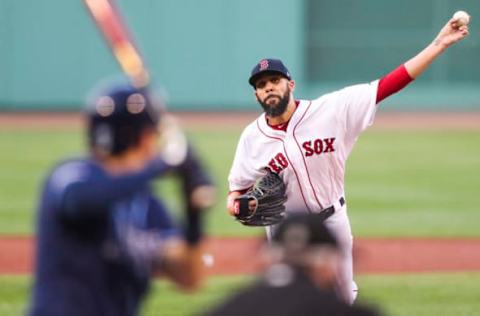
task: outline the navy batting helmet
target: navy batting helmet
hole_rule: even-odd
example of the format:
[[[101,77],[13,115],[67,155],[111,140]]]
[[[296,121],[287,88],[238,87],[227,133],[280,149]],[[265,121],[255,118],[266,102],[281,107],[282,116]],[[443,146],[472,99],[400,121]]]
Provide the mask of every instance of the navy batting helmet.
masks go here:
[[[129,84],[115,84],[101,89],[91,97],[87,108],[89,145],[96,151],[104,155],[117,155],[123,152],[127,149],[137,144],[143,132],[147,129],[153,129],[157,126],[160,116],[162,104],[158,101],[144,88],[139,89],[134,87]]]

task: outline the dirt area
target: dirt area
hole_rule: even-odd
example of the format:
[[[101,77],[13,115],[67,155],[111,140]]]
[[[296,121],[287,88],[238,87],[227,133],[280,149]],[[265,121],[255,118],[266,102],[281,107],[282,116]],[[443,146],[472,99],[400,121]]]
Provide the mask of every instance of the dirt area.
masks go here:
[[[454,112],[450,113],[426,112],[384,112],[380,111],[377,115],[375,122],[371,129],[388,130],[480,130],[480,112]],[[28,130],[42,128],[49,130],[80,128],[83,124],[83,118],[81,114],[77,113],[0,113],[0,130],[19,130],[24,129]],[[199,113],[185,112],[175,113],[182,125],[187,128],[217,129],[232,128],[242,128],[258,116],[259,112],[203,112]]]
[[[480,271],[480,239],[360,239],[355,242],[354,254],[355,258],[355,269],[357,274],[372,273],[394,273],[468,271]],[[249,274],[257,272],[259,268],[256,258],[261,244],[257,239],[249,238],[209,238],[205,252],[213,257],[213,265],[207,269],[210,275],[224,275]],[[10,237],[4,236],[0,241],[0,274],[27,274],[31,273],[34,260],[34,239],[30,237]]]

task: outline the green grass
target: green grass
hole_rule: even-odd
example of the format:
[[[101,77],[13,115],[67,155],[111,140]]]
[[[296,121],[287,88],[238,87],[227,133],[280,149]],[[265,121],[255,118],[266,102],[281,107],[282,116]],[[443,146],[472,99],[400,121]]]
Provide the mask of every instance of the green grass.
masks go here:
[[[365,135],[356,146],[347,165],[346,180],[346,188],[349,205],[349,213],[355,234],[362,236],[480,236],[477,225],[480,221],[480,212],[478,212],[480,179],[480,132],[370,132]]]
[[[360,287],[360,296],[363,301],[372,302],[388,315],[395,316],[407,315],[424,316],[448,316],[452,315],[459,316],[467,316],[480,315],[480,302],[479,298],[480,288],[480,273],[454,273],[450,274],[420,274],[398,275],[381,275],[361,276],[356,278]]]
[[[480,301],[477,296],[480,291],[480,273],[450,273],[448,274],[418,274],[396,275],[363,275],[357,278],[360,289],[359,301],[375,305],[387,315],[396,316],[431,316],[454,315],[459,316],[478,315],[480,310]],[[183,294],[178,292],[169,284],[163,281],[156,281],[149,296],[146,301],[141,316],[156,315],[180,316],[197,314],[217,304],[239,288],[249,283],[251,279],[250,277],[220,277],[210,278],[202,291],[192,294]],[[0,316],[6,315],[10,316],[23,315],[27,309],[29,296],[30,278],[24,277],[0,276]]]
[[[14,315],[24,315],[28,307],[29,295],[31,281],[30,277],[21,276],[12,276],[0,275],[0,316]]]
[[[35,204],[38,198],[41,182],[55,162],[70,156],[75,156],[82,152],[83,142],[82,135],[75,131],[42,131],[1,131],[0,136],[0,162],[3,166],[0,171],[1,186],[0,195],[1,206],[0,211],[0,232],[4,234],[20,234],[31,233],[34,224]]]
[[[480,132],[433,132],[397,131],[383,132],[372,130],[362,135],[347,164],[346,187],[348,206],[355,236],[480,236],[478,228],[480,196],[477,192],[480,184]],[[83,136],[79,131],[1,131],[0,136],[0,163],[3,167],[0,171],[1,187],[0,234],[29,234],[33,232],[34,212],[40,183],[55,161],[82,153],[84,145]],[[210,234],[236,236],[262,234],[262,229],[248,229],[236,223],[226,214],[224,199],[228,191],[226,179],[233,157],[240,130],[236,129],[220,131],[202,129],[188,131],[213,174],[218,187],[219,202],[209,215],[208,226]],[[173,208],[179,208],[180,203],[175,197],[174,181],[169,180],[157,186]]]

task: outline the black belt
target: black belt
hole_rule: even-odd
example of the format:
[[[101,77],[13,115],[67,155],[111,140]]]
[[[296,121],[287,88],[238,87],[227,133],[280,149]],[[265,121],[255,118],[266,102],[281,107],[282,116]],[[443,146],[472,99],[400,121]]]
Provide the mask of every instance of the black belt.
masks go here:
[[[318,212],[318,216],[321,216],[323,222],[335,213],[335,208],[333,205],[329,207],[324,209],[319,213]],[[339,203],[342,207],[345,203],[345,199],[342,196],[339,200]]]

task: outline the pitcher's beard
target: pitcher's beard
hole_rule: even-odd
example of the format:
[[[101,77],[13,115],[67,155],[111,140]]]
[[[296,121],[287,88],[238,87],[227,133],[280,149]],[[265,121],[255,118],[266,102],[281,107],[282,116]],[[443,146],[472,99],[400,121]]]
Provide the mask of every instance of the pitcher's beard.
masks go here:
[[[287,90],[283,96],[276,105],[271,105],[263,101],[258,100],[258,101],[261,105],[267,116],[272,117],[276,117],[280,116],[286,111],[288,104],[290,100],[290,89],[287,89]]]

